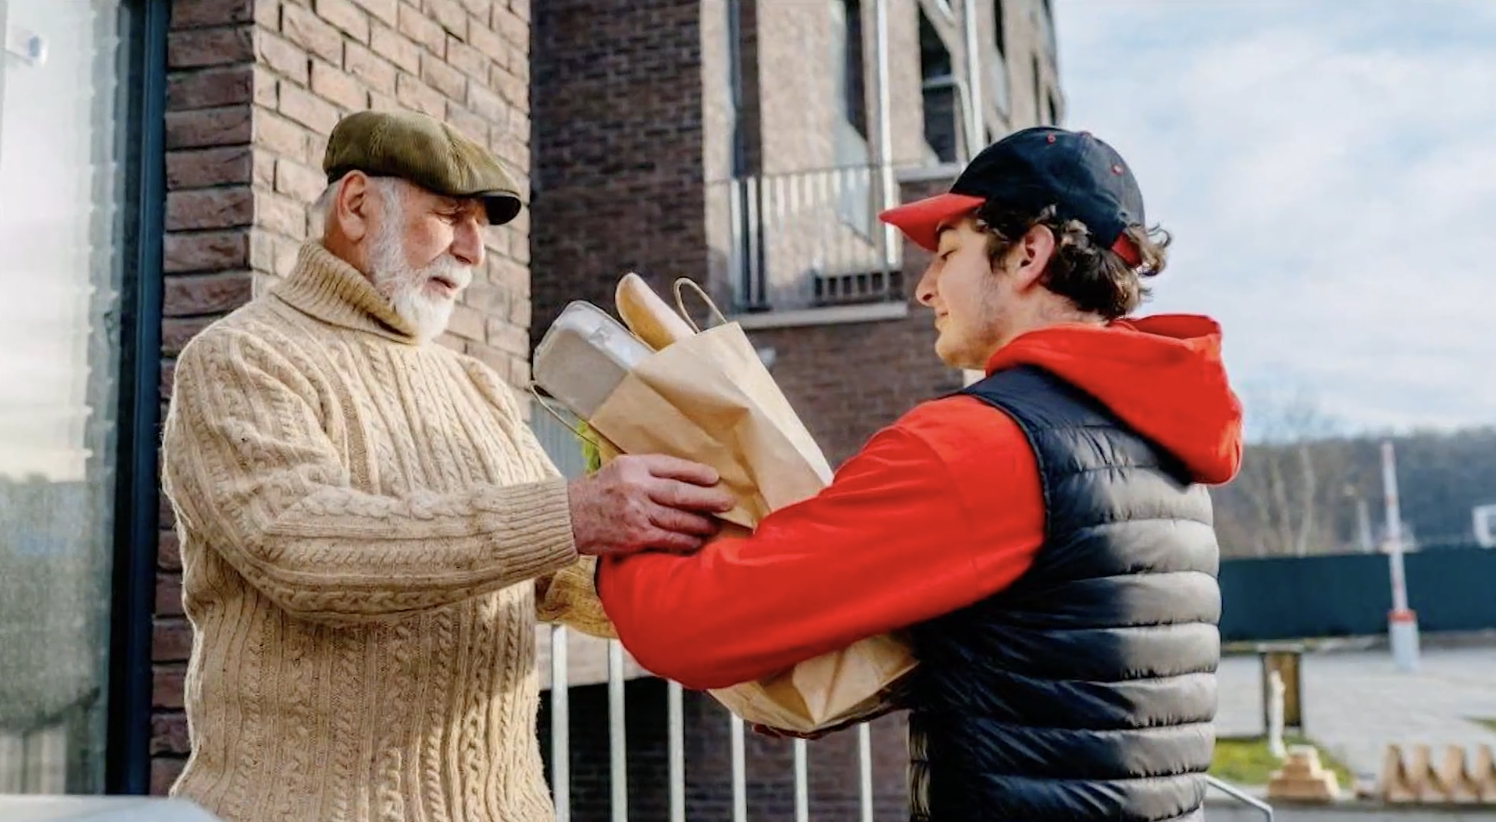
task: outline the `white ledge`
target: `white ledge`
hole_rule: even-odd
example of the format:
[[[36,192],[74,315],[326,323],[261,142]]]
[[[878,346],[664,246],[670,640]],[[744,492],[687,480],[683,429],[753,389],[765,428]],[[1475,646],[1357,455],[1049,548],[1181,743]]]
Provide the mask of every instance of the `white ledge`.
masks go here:
[[[760,313],[750,313],[738,314],[729,318],[746,330],[843,324],[895,320],[909,316],[909,305],[907,301],[893,302],[821,307],[792,310],[772,310]]]
[[[963,165],[954,163],[941,163],[943,164],[912,167],[896,170],[896,180],[901,183],[926,182],[940,180],[953,180],[960,175],[964,167]]]

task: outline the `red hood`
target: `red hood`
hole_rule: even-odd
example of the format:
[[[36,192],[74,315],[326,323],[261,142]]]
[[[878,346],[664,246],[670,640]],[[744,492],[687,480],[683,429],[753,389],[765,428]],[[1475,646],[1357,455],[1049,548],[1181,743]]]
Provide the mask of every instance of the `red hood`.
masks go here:
[[[1221,328],[1208,317],[1188,315],[1160,315],[1140,319],[1115,321],[1106,326],[1071,324],[1053,326],[1023,334],[994,354],[987,366],[987,373],[1024,364],[1041,367],[1094,396],[1125,423],[1184,462],[1197,482],[1221,485],[1234,477],[1240,465],[1242,452],[1242,408],[1229,386],[1221,357]]]

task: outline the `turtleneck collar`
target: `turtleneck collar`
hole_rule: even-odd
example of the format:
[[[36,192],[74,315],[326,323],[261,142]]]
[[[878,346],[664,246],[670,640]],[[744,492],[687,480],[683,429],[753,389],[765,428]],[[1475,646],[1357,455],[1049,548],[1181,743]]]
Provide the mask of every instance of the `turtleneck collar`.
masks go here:
[[[337,326],[375,334],[399,342],[416,345],[419,341],[412,326],[396,313],[389,300],[378,293],[366,277],[349,263],[331,253],[318,240],[309,240],[301,247],[295,267],[289,275],[273,287],[271,293],[303,313]]]

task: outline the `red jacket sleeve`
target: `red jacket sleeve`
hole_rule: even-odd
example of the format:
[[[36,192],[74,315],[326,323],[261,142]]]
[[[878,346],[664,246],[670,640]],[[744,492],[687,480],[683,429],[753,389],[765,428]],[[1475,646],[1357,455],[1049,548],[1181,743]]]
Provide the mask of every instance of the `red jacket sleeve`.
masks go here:
[[[867,637],[910,626],[970,604],[1007,586],[1027,569],[1043,537],[1044,514],[1035,461],[1025,438],[1010,417],[973,399],[962,397],[926,403],[877,435],[838,471],[832,483],[816,496],[772,513],[747,537],[718,539],[693,556],[648,553],[603,561],[598,572],[598,593],[622,643],[645,669],[694,689],[718,688],[756,679]]]

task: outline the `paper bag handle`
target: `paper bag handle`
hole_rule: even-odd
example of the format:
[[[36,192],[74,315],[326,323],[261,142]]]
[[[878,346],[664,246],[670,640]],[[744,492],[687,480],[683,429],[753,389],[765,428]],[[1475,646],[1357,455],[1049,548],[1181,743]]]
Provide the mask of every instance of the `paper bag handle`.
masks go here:
[[[684,306],[682,288],[687,285],[697,294],[720,324],[727,325],[728,321],[713,301],[693,279],[683,277],[676,280],[673,287],[677,310],[682,317],[692,328],[695,332],[700,333],[702,330],[696,323]]]
[[[529,392],[538,402],[541,408],[554,418],[558,422],[570,431],[573,435],[595,447],[602,448],[601,443],[583,434],[575,424],[569,423],[541,396],[532,381],[528,388]]]

